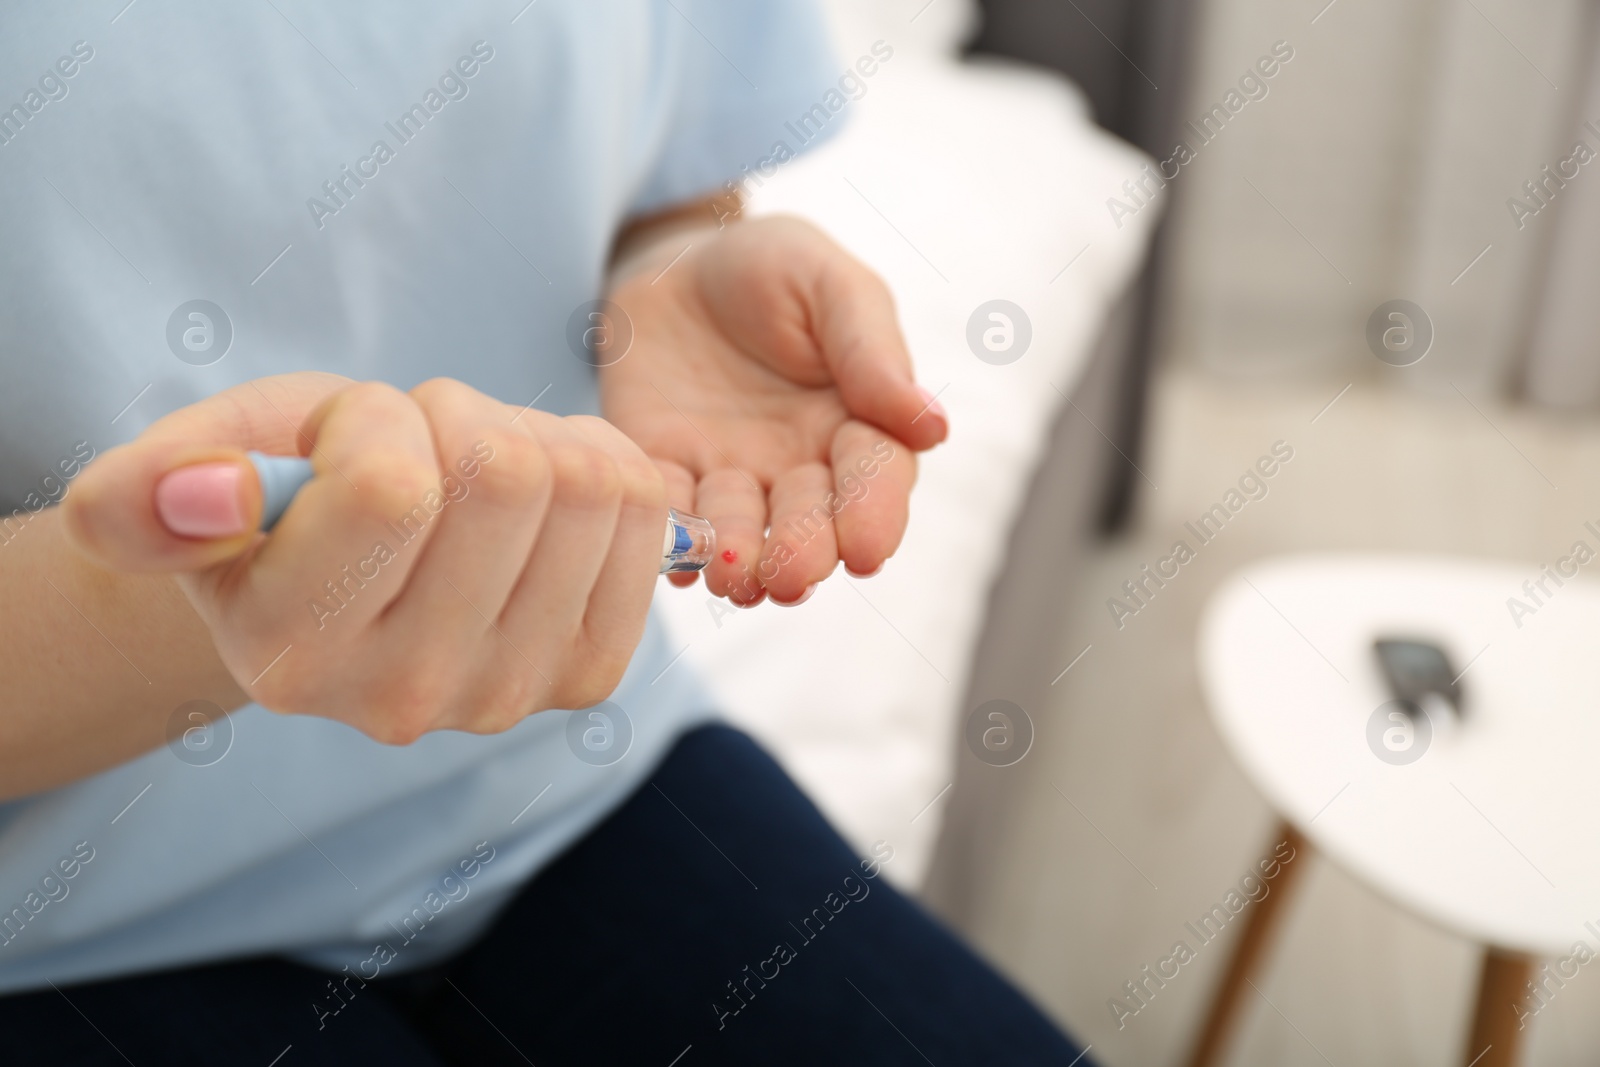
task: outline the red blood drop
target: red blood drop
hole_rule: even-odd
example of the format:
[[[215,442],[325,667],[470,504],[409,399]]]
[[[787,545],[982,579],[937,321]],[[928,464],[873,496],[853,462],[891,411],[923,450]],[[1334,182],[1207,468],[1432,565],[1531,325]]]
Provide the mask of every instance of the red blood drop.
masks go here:
[[[738,555],[736,551],[730,548],[726,550],[721,554],[724,561],[731,564],[736,562],[738,558]]]

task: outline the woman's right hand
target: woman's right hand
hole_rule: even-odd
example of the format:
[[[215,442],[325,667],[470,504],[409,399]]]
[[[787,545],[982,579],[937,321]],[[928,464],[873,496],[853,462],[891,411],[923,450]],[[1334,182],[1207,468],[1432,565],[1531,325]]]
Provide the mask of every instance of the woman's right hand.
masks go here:
[[[298,373],[251,381],[164,417],[134,441],[104,454],[83,471],[61,508],[73,544],[114,572],[172,572],[207,627],[224,665],[249,697],[272,710],[341,720],[384,742],[402,745],[435,728],[498,733],[541,709],[586,707],[611,695],[643,633],[659,564],[668,501],[662,478],[653,463],[622,433],[597,417],[559,417],[501,403],[451,379],[434,379],[407,392],[321,373]],[[246,450],[311,456],[315,474],[268,537],[256,532],[262,496]]]

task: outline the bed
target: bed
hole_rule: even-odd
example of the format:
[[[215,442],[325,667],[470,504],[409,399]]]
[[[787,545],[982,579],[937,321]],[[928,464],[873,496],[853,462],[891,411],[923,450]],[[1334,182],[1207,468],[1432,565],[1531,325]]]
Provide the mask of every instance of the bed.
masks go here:
[[[1073,595],[1077,553],[1128,500],[1129,411],[1137,412],[1147,257],[1162,205],[1115,220],[1105,204],[1149,159],[1096,123],[1086,94],[1057,73],[991,56],[962,55],[978,31],[978,9],[967,0],[835,0],[830,6],[841,72],[871,55],[873,72],[842,106],[849,123],[829,142],[746,183],[753,214],[788,212],[813,220],[884,276],[894,293],[919,376],[950,412],[951,438],[923,460],[906,542],[880,575],[860,580],[841,571],[800,609],[725,610],[699,587],[659,595],[680,658],[703,674],[729,717],[764,743],[852,843],[863,850],[882,840],[895,850],[886,872],[901,887],[927,889],[943,912],[960,915],[997,815],[996,769],[973,758],[963,740],[965,721],[976,705],[998,696],[1025,705],[1055,674],[1053,636],[1063,598]],[[995,323],[981,311],[993,301],[1007,301],[1012,349],[992,352],[983,332]]]

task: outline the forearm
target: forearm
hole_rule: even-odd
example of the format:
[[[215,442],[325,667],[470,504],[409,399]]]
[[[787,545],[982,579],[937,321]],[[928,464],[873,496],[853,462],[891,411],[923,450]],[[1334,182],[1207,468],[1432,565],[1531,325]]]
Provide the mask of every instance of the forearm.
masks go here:
[[[206,700],[232,711],[247,699],[222,665],[205,627],[171,577],[118,575],[96,568],[67,543],[57,508],[39,512],[24,529],[0,546],[0,674],[7,681],[0,702],[0,801],[30,794],[74,781],[123,762],[163,743],[168,722],[175,709],[189,700]]]

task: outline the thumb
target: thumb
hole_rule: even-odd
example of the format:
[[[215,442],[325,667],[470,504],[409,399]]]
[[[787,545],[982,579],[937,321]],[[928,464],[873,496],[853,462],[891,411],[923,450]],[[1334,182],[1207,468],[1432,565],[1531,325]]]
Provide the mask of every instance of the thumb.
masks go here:
[[[845,257],[835,257],[817,280],[812,310],[816,340],[848,410],[858,419],[873,424],[920,452],[941,443],[948,435],[948,416],[931,391],[915,382],[910,356],[897,320],[893,299],[886,285],[869,269]]]
[[[170,414],[153,424],[133,442],[111,449],[88,465],[62,503],[62,520],[69,539],[86,555],[108,569],[131,572],[176,572],[201,570],[243,554],[256,540],[263,504],[262,487],[247,451],[284,455],[306,455],[312,443],[297,429],[323,399],[351,383],[340,375],[299,373],[246,382]]]

